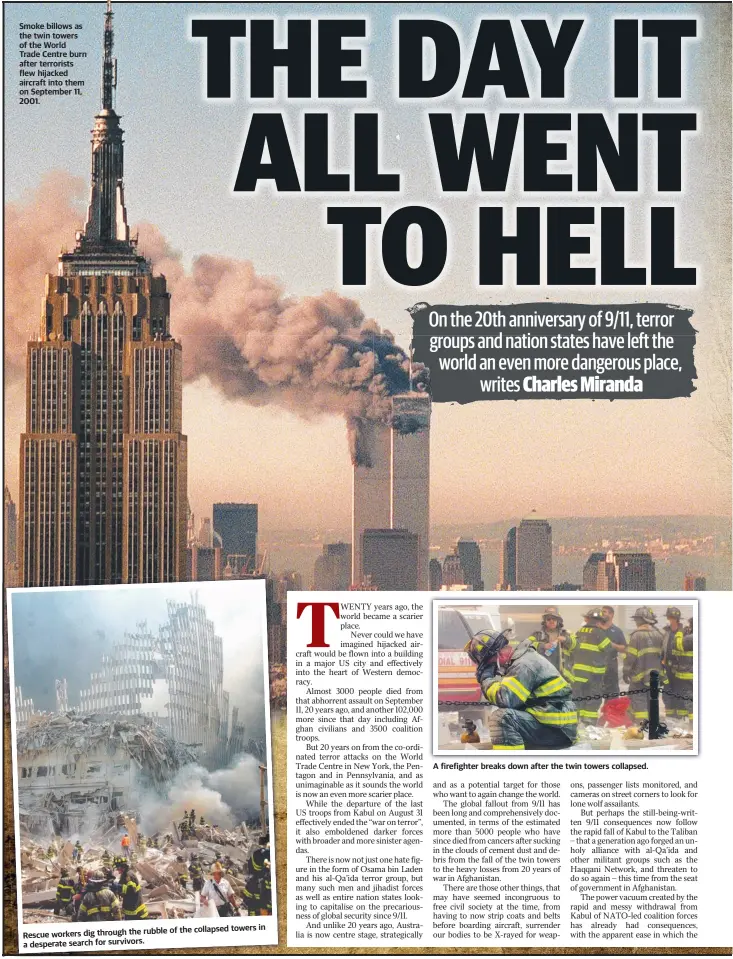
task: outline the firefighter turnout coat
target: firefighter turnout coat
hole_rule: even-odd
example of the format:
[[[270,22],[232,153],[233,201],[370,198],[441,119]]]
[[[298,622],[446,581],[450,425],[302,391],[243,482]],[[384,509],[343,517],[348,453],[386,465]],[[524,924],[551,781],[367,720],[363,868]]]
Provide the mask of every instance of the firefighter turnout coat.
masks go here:
[[[529,638],[518,644],[502,675],[481,677],[480,683],[486,699],[490,704],[506,709],[524,712],[542,726],[561,731],[571,744],[576,739],[578,717],[570,686],[548,659],[537,652]],[[492,729],[492,741],[496,741]]]
[[[143,901],[140,880],[136,873],[129,869],[123,876],[121,880],[122,910],[125,919],[144,919],[148,918],[148,912],[146,904]]]
[[[648,685],[651,670],[662,671],[662,660],[664,641],[663,633],[653,625],[644,623],[631,633],[625,653],[625,658],[623,672],[624,680],[635,686],[640,685]]]

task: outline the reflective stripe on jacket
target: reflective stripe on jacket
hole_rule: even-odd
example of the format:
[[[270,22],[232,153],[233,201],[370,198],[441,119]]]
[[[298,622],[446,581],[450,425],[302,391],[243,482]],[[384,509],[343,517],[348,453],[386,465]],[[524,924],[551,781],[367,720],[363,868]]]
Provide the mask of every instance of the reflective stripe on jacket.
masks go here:
[[[602,678],[605,674],[608,663],[608,651],[612,641],[602,627],[585,625],[578,630],[574,637],[575,642],[573,649],[572,672],[574,682],[579,683],[595,682]]]
[[[690,680],[694,679],[693,662],[694,657],[693,650],[694,643],[692,633],[687,633],[680,627],[675,630],[668,626],[664,629],[665,634],[664,647],[665,651],[664,662],[669,676],[682,680]]]
[[[74,886],[67,881],[62,880],[57,884],[56,897],[57,900],[63,902],[70,902],[74,893]]]
[[[664,640],[663,634],[656,627],[645,624],[637,629],[631,634],[625,653],[623,672],[624,681],[647,684],[651,670],[661,671]]]
[[[148,914],[147,907],[143,901],[140,880],[134,872],[128,871],[122,880],[121,886],[122,900],[122,908],[124,915],[128,917],[147,918]]]
[[[526,711],[541,723],[562,728],[571,740],[575,740],[578,717],[572,697],[571,687],[550,662],[535,650],[531,641],[527,638],[516,647],[503,675],[481,679],[481,687],[488,702],[499,707]]]

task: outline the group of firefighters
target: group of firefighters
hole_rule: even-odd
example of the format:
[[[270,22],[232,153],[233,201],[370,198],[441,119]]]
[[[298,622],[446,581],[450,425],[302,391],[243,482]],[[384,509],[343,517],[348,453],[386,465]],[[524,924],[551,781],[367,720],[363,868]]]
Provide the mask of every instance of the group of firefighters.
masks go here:
[[[76,867],[76,876],[73,880],[67,868],[62,868],[56,892],[54,914],[70,916],[74,921],[94,922],[120,920],[135,921],[149,918],[148,909],[144,901],[141,880],[129,859],[124,855],[116,856],[113,860],[106,850],[101,860],[106,868],[89,872],[82,866]],[[231,880],[236,874],[236,868],[229,858],[227,866],[217,861],[212,864],[209,878],[204,878],[204,865],[196,854],[192,854],[188,866],[183,868],[178,878],[179,883],[185,891],[190,878],[194,894],[198,893],[203,904],[213,903],[220,916],[240,915],[240,905],[248,915],[272,915],[272,905],[269,835],[261,836],[249,859],[241,904],[237,903]]]
[[[692,720],[694,634],[691,618],[684,624],[680,608],[670,606],[666,611],[667,626],[660,630],[655,612],[648,606],[638,607],[632,617],[636,626],[628,638],[614,622],[615,610],[612,606],[592,607],[583,615],[584,625],[574,633],[569,633],[556,607],[545,608],[539,629],[526,639],[512,646],[506,631],[480,631],[464,647],[477,668],[476,677],[486,701],[497,708],[487,718],[493,749],[563,749],[576,742],[579,725],[594,725],[609,718],[614,704],[620,703],[625,713],[629,702],[635,724],[648,720],[648,691],[651,671],[660,673],[666,716],[686,720]],[[623,679],[629,688],[621,699],[618,656],[623,656]],[[463,741],[477,741],[476,729],[469,729]]]

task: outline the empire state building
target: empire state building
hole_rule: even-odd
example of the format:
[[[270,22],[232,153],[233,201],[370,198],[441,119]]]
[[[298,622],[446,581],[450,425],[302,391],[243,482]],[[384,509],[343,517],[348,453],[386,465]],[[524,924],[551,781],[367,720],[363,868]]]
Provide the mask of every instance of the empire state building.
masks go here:
[[[170,298],[164,276],[153,275],[150,262],[137,252],[136,239],[130,236],[123,190],[123,132],[113,102],[118,67],[113,56],[112,10],[108,0],[105,18],[101,108],[94,120],[90,203],[85,228],[77,234],[74,251],[60,254],[57,275],[46,275],[38,338],[27,346],[26,429],[20,444],[21,495],[19,532],[23,585],[30,586],[178,581],[185,578],[186,514],[186,438],[182,433],[182,350],[169,333]]]

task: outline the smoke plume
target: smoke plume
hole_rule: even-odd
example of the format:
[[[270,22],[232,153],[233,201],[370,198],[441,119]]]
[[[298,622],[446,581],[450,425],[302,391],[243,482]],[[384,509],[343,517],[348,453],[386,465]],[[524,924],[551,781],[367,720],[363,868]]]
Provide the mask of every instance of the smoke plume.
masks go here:
[[[5,204],[5,322],[4,326],[6,375],[10,383],[24,376],[26,343],[37,334],[40,326],[40,311],[44,274],[56,272],[58,255],[63,247],[73,248],[76,233],[83,219],[83,198],[86,192],[84,181],[58,170],[47,175],[36,190],[22,202]]]
[[[227,398],[255,405],[275,404],[305,418],[325,414],[344,416],[350,432],[352,455],[359,460],[359,430],[364,421],[388,421],[391,411],[390,396],[410,388],[409,356],[394,341],[393,335],[365,316],[356,302],[333,292],[298,299],[286,296],[278,280],[258,275],[250,262],[203,254],[194,260],[191,272],[185,272],[178,253],[171,249],[155,225],[141,223],[139,249],[150,258],[156,271],[166,275],[172,298],[172,334],[183,342],[184,378],[188,383],[205,378]],[[77,204],[81,183],[58,173],[46,178],[28,203],[9,205],[7,221],[7,324],[11,331],[6,340],[11,357],[11,373],[22,369],[31,300],[36,302],[44,272],[55,271],[55,258],[64,242],[70,245],[84,213]],[[412,381],[426,383],[426,370],[417,364]]]
[[[189,765],[180,769],[170,784],[165,798],[152,791],[148,792],[140,805],[140,825],[144,833],[149,835],[158,831],[169,832],[172,822],[181,820],[185,812],[195,809],[197,821],[202,815],[208,823],[224,828],[233,828],[243,821],[258,819],[260,812],[260,784],[259,761],[252,755],[242,755],[227,768],[211,772],[198,765]]]

